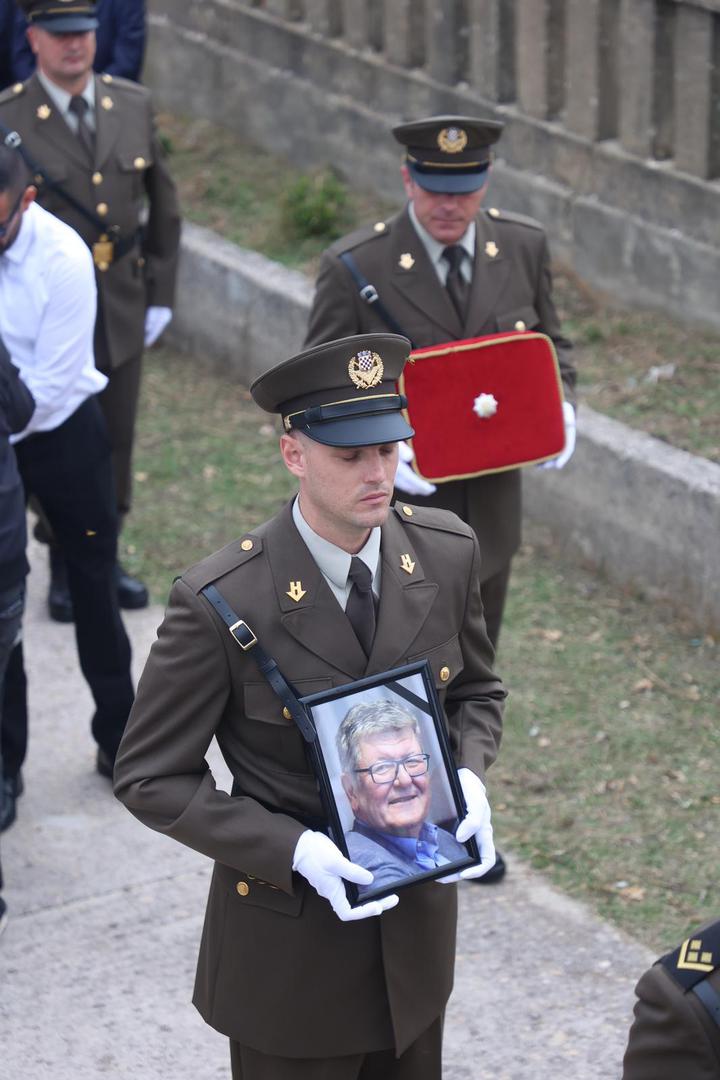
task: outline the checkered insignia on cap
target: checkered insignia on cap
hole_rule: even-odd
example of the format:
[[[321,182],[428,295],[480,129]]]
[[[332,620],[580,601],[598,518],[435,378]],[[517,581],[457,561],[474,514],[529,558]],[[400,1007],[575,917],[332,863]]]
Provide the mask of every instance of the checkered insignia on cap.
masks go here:
[[[360,350],[348,363],[348,375],[357,389],[368,389],[377,385],[382,381],[384,366],[381,357],[376,353],[369,350]]]
[[[438,147],[445,153],[453,154],[461,152],[465,149],[468,141],[467,133],[461,128],[455,126],[451,126],[440,131],[437,138]]]

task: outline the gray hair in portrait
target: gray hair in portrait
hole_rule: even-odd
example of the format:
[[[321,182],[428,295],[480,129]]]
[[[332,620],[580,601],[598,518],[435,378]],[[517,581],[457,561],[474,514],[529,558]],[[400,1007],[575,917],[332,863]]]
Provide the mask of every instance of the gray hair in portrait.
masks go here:
[[[343,718],[336,735],[336,742],[339,759],[343,772],[352,772],[357,766],[359,757],[358,749],[362,740],[377,734],[383,734],[412,730],[421,742],[421,733],[417,719],[413,712],[396,702],[384,699],[358,703],[350,708]]]

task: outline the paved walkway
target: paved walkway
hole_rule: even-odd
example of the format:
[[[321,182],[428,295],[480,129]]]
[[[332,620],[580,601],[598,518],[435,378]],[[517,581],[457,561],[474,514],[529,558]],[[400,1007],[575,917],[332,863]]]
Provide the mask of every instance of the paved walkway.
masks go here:
[[[34,549],[26,632],[31,688],[31,742],[17,824],[1,837],[10,920],[0,946],[0,1080],[209,1080],[230,1077],[226,1041],[202,1023],[190,1003],[194,967],[210,865],[199,855],[141,826],[111,796],[109,783],[94,772],[94,746],[89,735],[90,699],[77,665],[72,628],[51,623],[45,614],[45,562]],[[462,885],[456,988],[447,1015],[445,1080],[617,1080],[632,1007],[634,983],[651,959],[648,952],[548,886],[542,877],[513,859],[506,881],[496,888]],[[126,617],[139,673],[162,613],[156,608]],[[224,786],[228,777],[216,753],[212,765]],[[265,971],[247,977],[270,977]]]

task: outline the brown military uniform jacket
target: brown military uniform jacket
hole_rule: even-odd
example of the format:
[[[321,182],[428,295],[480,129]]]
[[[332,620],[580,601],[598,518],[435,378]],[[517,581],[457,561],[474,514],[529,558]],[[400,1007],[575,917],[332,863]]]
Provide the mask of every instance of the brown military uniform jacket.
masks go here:
[[[345,924],[290,865],[304,826],[297,818],[322,814],[315,780],[306,760],[303,740],[249,654],[242,652],[200,590],[212,581],[229,604],[245,620],[300,694],[317,692],[405,663],[428,657],[445,713],[456,761],[483,775],[498,751],[504,690],[493,672],[479,594],[477,543],[467,526],[446,512],[396,507],[381,530],[382,577],[377,629],[370,658],[365,657],[348,621],[295,527],[289,505],[269,522],[190,569],[174,584],[165,618],[145,668],[116,763],[115,793],[141,821],[215,859],[193,1000],[207,1022],[233,1039],[261,1052],[290,1057],[324,1057],[395,1048],[400,1054],[441,1014],[453,985],[457,895],[453,887],[430,882],[403,890],[398,907],[378,917]],[[217,790],[204,757],[214,734],[235,779],[236,798]],[[289,596],[290,583],[300,581],[304,594],[298,603]],[[401,569],[401,556],[409,554],[414,566],[411,575]]]
[[[491,209],[480,213],[476,221],[476,251],[466,320],[462,324],[405,210],[388,222],[365,228],[334,243],[323,255],[305,345],[309,346],[352,334],[388,330],[375,308],[363,301],[347,267],[340,261],[340,254],[348,250],[367,279],[376,288],[382,303],[417,348],[514,329],[538,330],[548,335],[555,344],[566,395],[571,401],[576,373],[570,359],[570,343],[563,337],[552,298],[548,248],[545,233],[534,220]],[[520,472],[515,470],[464,481],[452,481],[441,484],[429,503],[451,510],[472,526],[481,541],[483,581],[505,566],[519,546],[521,530],[521,495]]]
[[[139,84],[107,75],[95,76],[95,156],[93,162],[50,99],[36,74],[26,81],[0,93],[0,123],[19,132],[29,156],[82,205],[116,228],[121,239],[135,237],[130,249],[105,270],[96,270],[98,306],[95,346],[97,367],[106,372],[143,353],[145,310],[150,305],[173,307],[180,234],[180,219],[176,189],[165,164],[155,131],[149,92]],[[46,184],[39,183],[38,202],[75,229],[90,247],[99,238],[100,230]],[[141,214],[147,199],[148,217],[140,235]]]
[[[697,931],[674,952],[664,957],[642,976],[636,987],[637,1003],[623,1064],[622,1080],[720,1080],[720,921]]]

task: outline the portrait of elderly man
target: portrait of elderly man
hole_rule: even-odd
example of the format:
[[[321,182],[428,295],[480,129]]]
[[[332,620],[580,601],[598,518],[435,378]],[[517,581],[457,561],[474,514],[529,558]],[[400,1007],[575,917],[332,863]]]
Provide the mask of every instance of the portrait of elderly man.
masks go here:
[[[415,715],[401,704],[387,699],[358,703],[347,712],[338,729],[336,740],[342,775],[342,785],[354,816],[353,828],[345,834],[351,860],[372,871],[373,884],[359,887],[360,894],[395,884],[404,877],[416,876],[467,857],[467,850],[449,832],[428,820],[432,796],[432,761],[423,744],[420,728]]]

